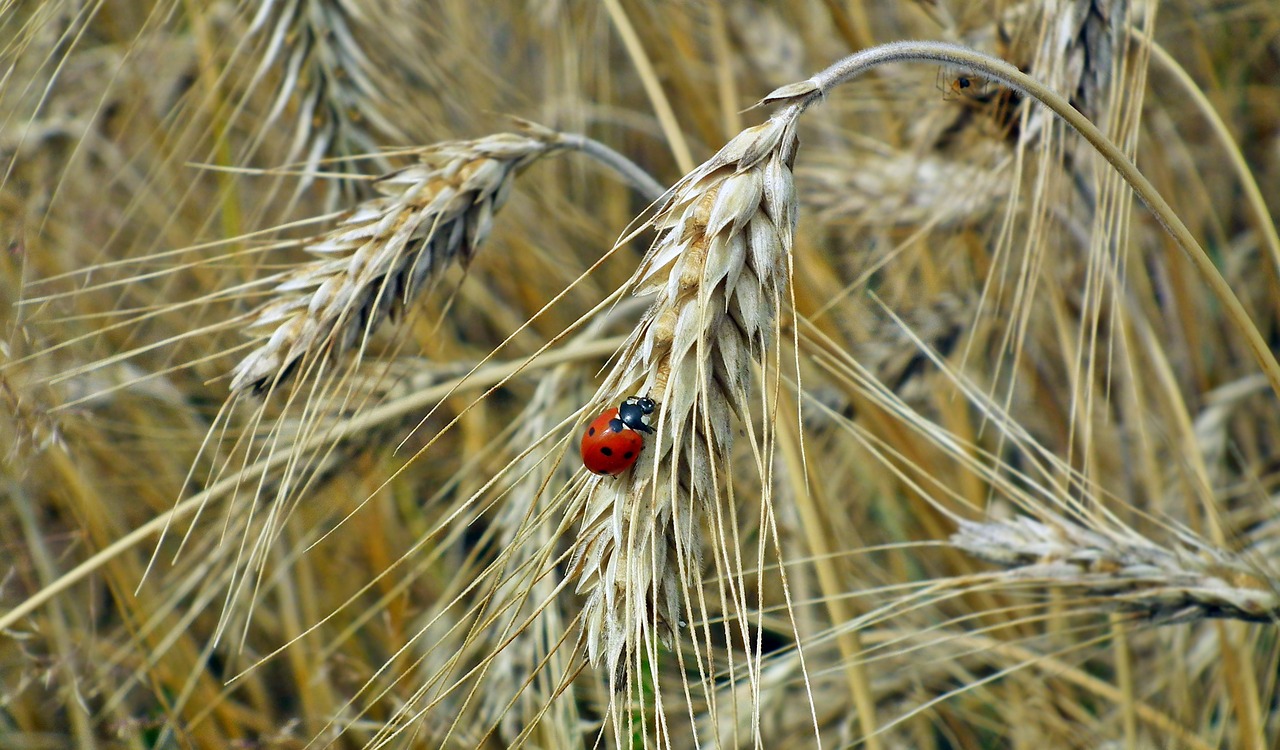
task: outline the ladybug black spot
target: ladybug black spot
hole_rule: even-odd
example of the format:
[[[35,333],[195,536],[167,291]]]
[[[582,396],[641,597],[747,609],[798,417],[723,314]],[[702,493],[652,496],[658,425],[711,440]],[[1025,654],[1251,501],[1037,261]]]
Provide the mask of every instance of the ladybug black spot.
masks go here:
[[[613,456],[613,450],[606,446],[600,449],[601,453],[606,456]]]
[[[596,429],[593,427],[591,427],[588,432],[588,436],[594,436],[596,433]]]
[[[631,451],[627,451],[623,456],[625,459],[629,459],[633,457],[635,453]]]

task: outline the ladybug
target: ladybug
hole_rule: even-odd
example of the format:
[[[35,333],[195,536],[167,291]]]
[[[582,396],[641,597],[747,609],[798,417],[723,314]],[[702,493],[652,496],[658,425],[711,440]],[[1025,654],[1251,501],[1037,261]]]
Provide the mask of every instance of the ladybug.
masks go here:
[[[615,476],[625,471],[635,464],[644,446],[643,432],[652,434],[654,430],[649,421],[657,406],[651,398],[632,396],[623,401],[620,406],[606,410],[589,425],[582,438],[581,452],[584,465],[592,472],[600,475]]]

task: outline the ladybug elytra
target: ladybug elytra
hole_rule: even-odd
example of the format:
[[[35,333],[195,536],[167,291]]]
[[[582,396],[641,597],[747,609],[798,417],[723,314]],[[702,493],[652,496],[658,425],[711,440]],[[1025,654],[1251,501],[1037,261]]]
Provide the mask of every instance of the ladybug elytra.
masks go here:
[[[651,398],[634,396],[626,399],[618,407],[610,408],[593,420],[584,433],[581,443],[581,452],[584,465],[593,473],[611,476],[619,475],[635,464],[644,446],[643,433],[654,433],[649,421],[657,406]]]

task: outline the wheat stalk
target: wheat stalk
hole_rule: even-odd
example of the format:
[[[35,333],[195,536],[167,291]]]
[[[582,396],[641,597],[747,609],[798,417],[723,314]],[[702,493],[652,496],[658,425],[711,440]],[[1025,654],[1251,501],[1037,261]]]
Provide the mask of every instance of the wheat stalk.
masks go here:
[[[692,588],[697,588],[703,561],[702,523],[717,518],[733,436],[732,415],[741,416],[750,400],[750,364],[763,356],[777,325],[776,313],[784,295],[796,212],[791,166],[796,148],[795,120],[800,110],[788,106],[766,123],[745,130],[673,188],[671,197],[650,222],[659,235],[632,279],[640,293],[655,297],[588,409],[601,409],[637,392],[658,401],[657,431],[635,469],[619,478],[592,477],[581,490],[587,495],[581,530],[574,544],[573,570],[580,578],[578,590],[585,593],[584,636],[589,661],[606,667],[615,690],[629,687],[629,662],[659,638],[669,643],[682,624]]]
[[[519,133],[499,133],[475,140],[442,142],[419,151],[419,164],[386,175],[372,183],[381,196],[358,204],[335,228],[300,244],[302,249],[319,257],[288,272],[273,290],[275,297],[249,314],[242,330],[262,342],[232,369],[231,393],[268,391],[288,380],[302,364],[309,370],[324,356],[335,358],[359,346],[385,318],[403,312],[427,284],[454,263],[467,264],[491,230],[495,214],[506,201],[515,177],[541,157],[563,150],[579,151],[617,174],[648,199],[656,200],[664,191],[648,174],[612,149],[583,135],[555,131],[525,120],[515,120]]]
[[[838,61],[809,79],[781,87],[762,99],[760,104],[791,103],[803,109],[820,101],[835,88],[885,64],[899,62],[929,62],[960,67],[1005,85],[1035,99],[1049,109],[1086,140],[1130,186],[1181,250],[1226,312],[1226,317],[1245,343],[1275,392],[1280,395],[1280,363],[1249,314],[1207,253],[1174,210],[1131,160],[1091,122],[1053,90],[1004,61],[958,45],[936,42],[893,42],[859,52]]]

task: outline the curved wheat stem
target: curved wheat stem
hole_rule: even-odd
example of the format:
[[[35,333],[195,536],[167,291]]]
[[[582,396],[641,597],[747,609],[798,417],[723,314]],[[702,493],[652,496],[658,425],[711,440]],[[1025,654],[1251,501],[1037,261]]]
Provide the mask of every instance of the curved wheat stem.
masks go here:
[[[898,62],[929,62],[959,66],[1018,90],[1045,105],[1087,140],[1123,177],[1189,259],[1225,310],[1228,318],[1242,337],[1276,393],[1280,396],[1280,362],[1225,279],[1187,227],[1136,165],[1092,123],[1061,96],[1007,62],[948,42],[892,42],[865,50],[845,58],[809,79],[779,88],[764,98],[760,104],[787,103],[803,108],[811,106],[829,94],[834,88],[884,64]]]

